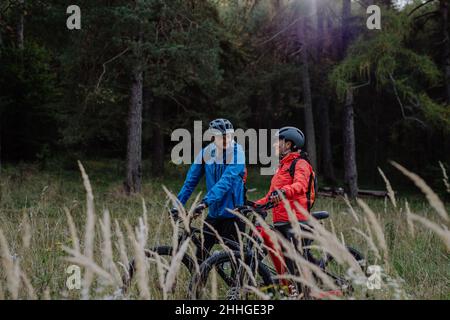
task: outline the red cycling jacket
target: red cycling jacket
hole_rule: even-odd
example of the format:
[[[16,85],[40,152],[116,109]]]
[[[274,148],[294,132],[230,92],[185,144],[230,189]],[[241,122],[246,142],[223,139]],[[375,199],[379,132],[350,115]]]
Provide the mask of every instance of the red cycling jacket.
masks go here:
[[[286,198],[289,201],[290,207],[296,215],[299,221],[306,221],[307,219],[297,207],[299,205],[307,211],[307,200],[306,193],[308,190],[309,178],[313,170],[311,165],[304,159],[299,160],[296,164],[294,177],[292,178],[289,172],[290,165],[295,159],[300,157],[300,152],[292,152],[285,156],[281,161],[271,181],[271,185],[269,191],[265,197],[255,202],[262,205],[263,205],[269,201],[269,197],[272,192],[276,190],[284,190]],[[285,207],[284,202],[280,202],[272,211],[273,217],[273,222],[288,222],[289,220],[287,211]]]

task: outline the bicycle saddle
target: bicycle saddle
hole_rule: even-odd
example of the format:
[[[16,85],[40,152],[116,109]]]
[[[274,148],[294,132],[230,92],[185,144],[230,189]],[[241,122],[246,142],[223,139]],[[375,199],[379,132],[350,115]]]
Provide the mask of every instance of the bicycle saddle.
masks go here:
[[[314,212],[311,214],[315,219],[319,220],[326,219],[329,217],[329,213],[326,211],[316,211],[318,212]]]

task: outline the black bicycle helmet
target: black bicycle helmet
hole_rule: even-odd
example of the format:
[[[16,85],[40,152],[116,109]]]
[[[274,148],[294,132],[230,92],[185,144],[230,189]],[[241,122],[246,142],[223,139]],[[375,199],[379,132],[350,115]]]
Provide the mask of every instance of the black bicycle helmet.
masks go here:
[[[211,121],[209,125],[209,129],[214,132],[212,133],[226,135],[224,134],[234,133],[234,129],[232,124],[229,120],[225,119],[217,119],[212,121]]]
[[[287,141],[291,141],[293,144],[293,148],[296,149],[302,149],[305,143],[305,137],[303,133],[300,129],[293,127],[283,127],[278,131],[276,135],[279,139],[283,139]]]

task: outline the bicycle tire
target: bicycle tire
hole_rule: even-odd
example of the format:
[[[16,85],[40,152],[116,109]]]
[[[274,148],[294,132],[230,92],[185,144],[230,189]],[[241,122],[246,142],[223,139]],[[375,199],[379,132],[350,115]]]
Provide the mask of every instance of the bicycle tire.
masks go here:
[[[320,265],[326,273],[334,279],[337,285],[348,286],[344,291],[349,292],[353,292],[353,287],[350,281],[345,279],[345,276],[335,274],[326,269],[331,262],[335,261],[334,257],[328,254],[325,258],[321,260]],[[366,268],[366,261],[364,255],[356,249],[352,247],[348,246],[346,247],[349,252],[355,259],[363,272],[365,273]],[[344,282],[347,284],[343,285],[343,283]]]
[[[223,270],[223,266],[225,263],[235,264],[232,255],[234,256],[235,261],[239,261],[242,254],[238,251],[227,252],[223,251],[214,254],[202,263],[200,267],[200,272],[195,274],[194,275],[189,285],[189,297],[194,300],[202,299],[201,294],[205,286],[213,268]],[[257,259],[254,259],[254,256],[250,254],[245,254],[244,262],[248,265],[253,265],[255,261],[256,264],[252,270],[256,269],[262,281],[262,286],[270,288],[275,284],[271,273],[267,266],[261,261]],[[228,299],[237,299],[236,297]]]
[[[349,252],[355,259],[358,263],[364,272],[365,268],[365,258],[363,254],[353,247],[347,246],[346,247]],[[327,254],[325,262],[323,259],[321,262],[322,266],[326,267],[326,265],[334,260],[333,256]]]
[[[146,249],[145,254],[146,258],[151,258],[155,253],[161,256],[173,256],[173,251],[174,253],[173,247],[169,246],[160,246],[150,249]],[[130,286],[135,272],[135,259],[133,258],[129,264],[127,270],[127,274],[123,275],[122,279],[124,292],[126,292]],[[195,269],[195,263],[193,259],[187,254],[185,254],[181,262],[188,269],[190,274],[192,275]]]

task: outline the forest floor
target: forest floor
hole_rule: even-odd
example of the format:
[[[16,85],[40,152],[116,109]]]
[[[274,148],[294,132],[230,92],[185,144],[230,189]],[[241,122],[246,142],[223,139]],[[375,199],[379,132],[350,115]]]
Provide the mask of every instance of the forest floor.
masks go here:
[[[80,298],[80,293],[66,288],[67,273],[66,269],[71,263],[64,259],[68,255],[62,248],[72,246],[71,236],[64,207],[69,210],[82,241],[86,226],[86,191],[79,171],[42,171],[33,166],[24,165],[19,168],[5,167],[1,173],[0,186],[0,227],[7,241],[10,253],[28,279],[33,289],[20,289],[18,297]],[[408,201],[411,212],[434,221],[439,221],[439,217],[422,194],[407,199],[397,195],[397,208],[387,199],[363,199],[376,214],[386,241],[389,270],[390,284],[379,292],[371,292],[360,298],[386,299],[395,298],[430,299],[450,299],[450,255],[440,238],[432,231],[418,224],[414,226],[414,232],[409,228],[406,217],[405,202]],[[183,169],[161,180],[144,179],[142,196],[126,197],[122,191],[122,181],[110,164],[92,161],[84,164],[93,188],[96,215],[100,220],[107,209],[110,214],[113,228],[116,219],[122,227],[127,220],[131,226],[137,226],[143,213],[143,198],[148,212],[149,235],[147,242],[148,246],[171,243],[171,226],[167,212],[168,198],[162,187],[164,185],[175,194],[183,182]],[[331,219],[325,222],[326,227],[335,231],[337,235],[369,257],[369,264],[383,263],[370,252],[370,247],[365,240],[355,229],[365,230],[364,210],[355,203],[351,209],[342,198],[319,198],[313,210],[325,210],[331,212]],[[270,177],[258,177],[257,172],[251,171],[249,176],[250,188],[258,189],[249,195],[252,200],[260,197],[269,186]],[[0,297],[9,298],[12,293],[6,289],[12,285],[7,282],[6,267],[0,270]],[[101,263],[101,224],[96,223],[95,252],[96,260]],[[2,255],[6,254],[5,245],[0,243]],[[113,232],[114,250],[116,246],[117,234]],[[195,190],[204,193],[204,185]],[[357,222],[351,210],[360,218]],[[181,293],[173,297],[183,298]],[[102,292],[97,292],[97,297],[101,297]],[[125,237],[129,249],[129,239]],[[114,257],[120,255],[114,251]]]

